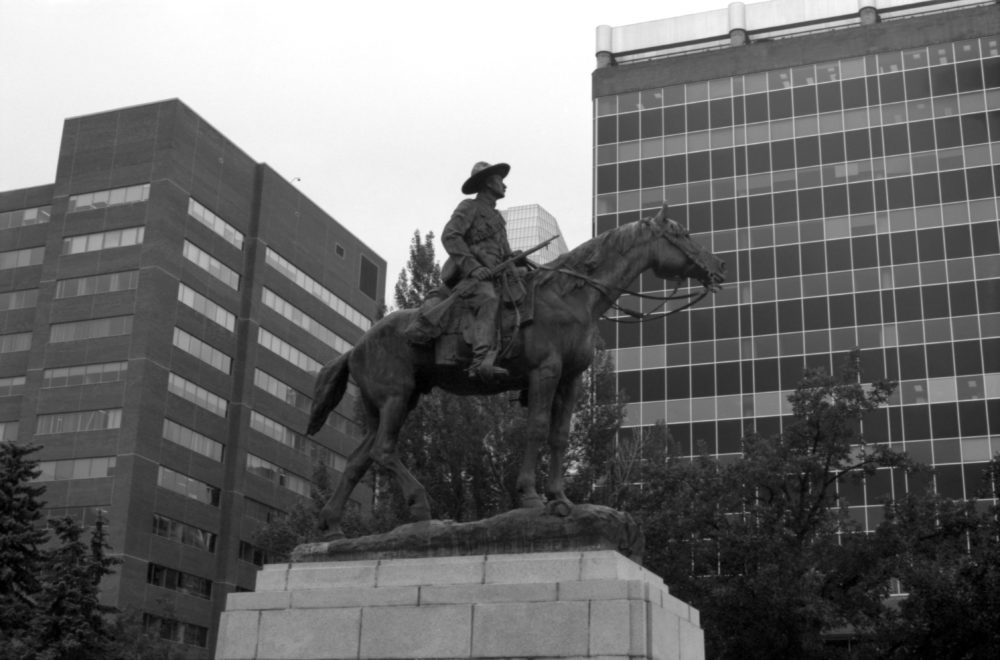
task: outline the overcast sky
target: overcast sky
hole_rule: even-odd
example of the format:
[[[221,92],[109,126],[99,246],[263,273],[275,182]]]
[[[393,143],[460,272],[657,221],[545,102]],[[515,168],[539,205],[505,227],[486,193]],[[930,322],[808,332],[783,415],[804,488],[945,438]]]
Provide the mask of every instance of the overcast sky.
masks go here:
[[[462,197],[459,188],[477,160],[511,163],[508,195],[500,207],[539,203],[556,217],[571,248],[591,236],[591,73],[595,67],[595,28],[602,24],[617,26],[727,7],[729,0],[508,0],[501,2],[333,0],[0,0],[0,191],[53,182],[64,118],[177,97],[256,160],[268,163],[309,197],[388,261],[389,291],[406,260],[413,230],[439,232]]]

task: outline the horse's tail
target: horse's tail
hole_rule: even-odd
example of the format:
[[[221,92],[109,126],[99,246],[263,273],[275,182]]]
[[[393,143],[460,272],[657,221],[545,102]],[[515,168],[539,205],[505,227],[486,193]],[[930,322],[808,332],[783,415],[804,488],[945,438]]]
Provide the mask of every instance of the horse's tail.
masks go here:
[[[322,428],[328,416],[340,402],[346,390],[349,376],[349,357],[351,352],[350,350],[322,368],[317,376],[315,393],[306,434],[312,436]]]

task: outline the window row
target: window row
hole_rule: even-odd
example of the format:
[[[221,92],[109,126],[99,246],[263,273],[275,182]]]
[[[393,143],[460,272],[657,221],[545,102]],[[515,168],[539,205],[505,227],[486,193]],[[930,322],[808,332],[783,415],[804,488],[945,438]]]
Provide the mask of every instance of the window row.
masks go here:
[[[15,333],[0,335],[0,354],[28,351],[31,346],[32,333],[26,332],[24,333]]]
[[[195,291],[183,283],[179,283],[178,294],[178,300],[213,322],[225,328],[232,333],[235,329],[236,316],[218,304],[201,294]]]
[[[183,246],[183,256],[196,265],[227,286],[235,290],[239,289],[240,276],[237,272],[189,241],[185,240]]]
[[[26,376],[12,376],[10,377],[0,377],[0,397],[15,396],[23,394],[26,381]]]
[[[957,66],[949,65],[837,82],[715,100],[602,117],[597,120],[597,145],[772,121],[853,109],[940,97],[992,88],[1000,87],[1000,58],[986,61],[985,78],[979,62],[968,62]]]
[[[371,327],[371,321],[363,314],[272,249],[268,247],[265,253],[265,262],[314,297],[319,300],[362,330],[366,330]]]
[[[133,317],[130,315],[52,324],[50,328],[50,343],[57,343],[128,335],[132,333]]]
[[[230,374],[232,358],[226,354],[175,326],[173,334],[173,345],[195,357],[201,361],[226,374]]]
[[[780,90],[898,72],[982,59],[988,59],[1000,56],[999,40],[995,36],[963,41],[939,44],[900,51],[892,51],[829,62],[777,69],[706,81],[698,81],[662,88],[653,89],[600,98],[597,103],[598,115],[718,99],[730,96]]]
[[[128,362],[123,360],[118,362],[100,363],[47,369],[43,371],[42,388],[53,388],[122,381],[127,376]]]
[[[139,277],[139,270],[131,270],[69,279],[57,280],[55,298],[65,298],[106,293],[137,289]]]
[[[8,211],[0,212],[0,230],[33,225],[38,224],[48,223],[51,215],[51,206],[38,207]]]
[[[274,353],[283,359],[311,375],[316,373],[322,368],[322,364],[263,328],[258,329],[258,344]]]
[[[274,522],[284,515],[284,512],[276,508],[248,497],[244,497],[244,514],[249,518],[263,522]]]
[[[243,233],[198,202],[190,197],[188,207],[188,214],[193,218],[224,239],[238,250],[242,250],[244,239]]]
[[[24,289],[22,290],[0,293],[0,312],[35,307],[37,303],[38,289]]]
[[[255,411],[251,411],[250,424],[251,428],[276,441],[309,456],[314,462],[319,463],[329,468],[342,472],[346,466],[346,458],[312,440],[305,438],[286,426]]]
[[[62,255],[70,255],[143,244],[145,227],[139,226],[122,229],[67,237],[63,239],[62,248]]]
[[[0,270],[11,269],[43,264],[45,247],[33,247],[17,250],[0,252]]]
[[[115,475],[116,456],[49,461],[40,461],[37,466],[41,474],[34,480],[43,482],[52,481],[101,478]]]
[[[262,303],[292,323],[332,348],[340,354],[345,353],[351,349],[351,344],[334,332],[303,312],[299,309],[264,286],[262,290]]]
[[[275,397],[305,412],[311,412],[312,400],[313,399],[275,377],[259,369],[255,369],[254,374],[254,385]]]
[[[309,497],[311,485],[308,480],[288,472],[283,468],[252,454],[247,454],[246,469],[248,473],[256,475],[305,497]]]
[[[204,648],[208,646],[208,628],[191,623],[144,613],[143,622],[145,630],[169,641]]]
[[[222,461],[224,445],[204,435],[175,422],[169,419],[164,419],[162,434],[163,438],[167,440],[218,462]]]
[[[245,541],[240,540],[239,547],[238,556],[240,560],[253,564],[260,567],[269,562],[269,556],[267,552]]]
[[[134,203],[144,202],[148,200],[150,188],[150,183],[99,191],[69,196],[68,213],[80,211]]]
[[[152,530],[154,534],[192,547],[214,553],[216,548],[217,534],[158,514],[153,514],[153,526]]]
[[[188,498],[213,506],[219,507],[220,495],[220,489],[204,482],[160,465],[158,469],[157,485]]]
[[[986,142],[1000,140],[1000,111],[980,114],[892,126],[881,129],[867,129],[695,152],[598,165],[596,177],[597,194],[642,188],[737,177],[796,169],[801,172],[784,174],[776,178],[772,185],[786,188],[818,186],[822,184],[952,169],[989,164],[990,156]],[[970,153],[962,146],[983,145]],[[912,158],[898,156],[913,154]]]
[[[147,581],[150,584],[186,594],[210,600],[212,589],[212,580],[153,563],[148,564]]]
[[[205,410],[221,417],[226,417],[228,409],[228,401],[221,397],[172,372],[168,375],[168,392],[188,401]]]
[[[46,414],[39,415],[37,419],[36,435],[42,435],[107,430],[121,428],[122,408],[116,409],[106,409]]]

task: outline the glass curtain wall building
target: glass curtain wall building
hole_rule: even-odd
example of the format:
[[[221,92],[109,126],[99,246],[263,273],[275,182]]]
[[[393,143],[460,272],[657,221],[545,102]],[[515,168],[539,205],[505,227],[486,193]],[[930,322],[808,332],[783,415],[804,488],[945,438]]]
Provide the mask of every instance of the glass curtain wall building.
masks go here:
[[[100,511],[108,522],[109,542],[124,562],[102,585],[102,597],[110,604],[138,610],[159,634],[177,643],[185,658],[210,658],[218,618],[229,592],[253,589],[257,567],[267,559],[252,543],[254,530],[309,495],[315,467],[324,464],[335,482],[360,438],[349,395],[316,438],[303,437],[317,369],[351,347],[374,320],[384,291],[385,262],[269,167],[256,162],[178,100],[172,100],[65,120],[55,183],[0,193],[0,441],[37,444],[47,517],[70,516],[90,526]]]
[[[598,67],[593,74],[595,234],[653,213],[667,199],[673,216],[728,263],[729,281],[723,291],[687,312],[638,325],[602,322],[602,334],[617,358],[619,384],[629,397],[627,426],[643,427],[664,419],[683,457],[705,452],[727,461],[739,456],[743,432],[777,433],[790,409],[786,399],[807,366],[835,370],[849,351],[859,347],[865,376],[896,378],[900,385],[891,405],[866,419],[863,429],[869,442],[885,442],[936,468],[935,486],[950,497],[974,497],[980,486],[983,463],[1000,450],[1000,244],[997,203],[1000,192],[1000,7],[990,2],[861,2],[803,3],[775,0],[692,16],[597,31]],[[915,486],[900,472],[882,471],[863,487],[844,486],[853,517],[870,529],[880,522],[882,497]],[[643,291],[664,291],[664,281],[643,275]]]
[[[538,204],[529,204],[499,210],[507,222],[507,232],[510,245],[513,250],[527,250],[554,236],[556,239],[530,257],[536,263],[545,264],[568,251],[556,218]]]

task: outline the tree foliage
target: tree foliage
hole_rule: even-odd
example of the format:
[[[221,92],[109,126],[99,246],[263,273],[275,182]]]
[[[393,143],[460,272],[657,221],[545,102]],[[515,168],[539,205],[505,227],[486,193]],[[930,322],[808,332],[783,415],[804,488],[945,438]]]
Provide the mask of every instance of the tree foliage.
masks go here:
[[[419,230],[415,230],[411,241],[409,258],[405,267],[401,271],[394,289],[394,301],[397,308],[401,309],[418,307],[430,291],[441,285],[441,270],[435,259],[434,238],[434,232],[428,232],[421,241]]]

